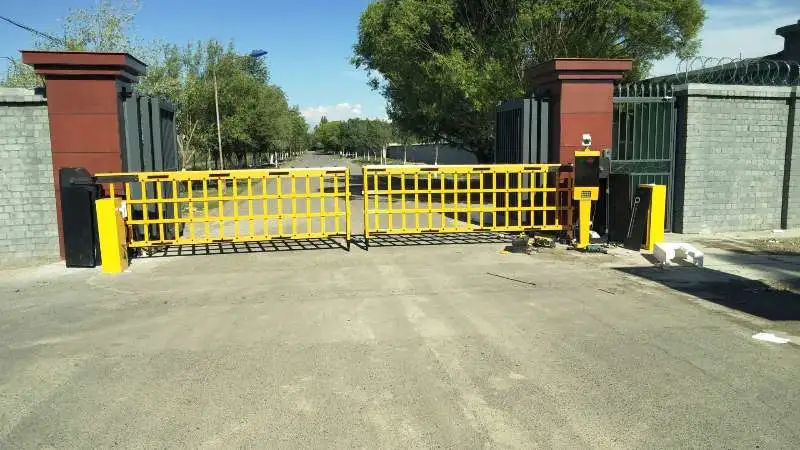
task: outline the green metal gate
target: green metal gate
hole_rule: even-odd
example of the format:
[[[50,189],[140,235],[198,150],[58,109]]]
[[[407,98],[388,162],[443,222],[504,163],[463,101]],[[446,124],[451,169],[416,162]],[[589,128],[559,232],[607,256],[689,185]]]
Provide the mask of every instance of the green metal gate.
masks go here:
[[[611,175],[619,174],[630,175],[631,189],[642,183],[662,184],[667,186],[667,209],[665,217],[667,231],[671,230],[673,211],[676,131],[676,106],[671,84],[663,83],[619,84],[615,86],[613,102],[613,119],[611,165]],[[610,189],[615,189],[612,182]]]

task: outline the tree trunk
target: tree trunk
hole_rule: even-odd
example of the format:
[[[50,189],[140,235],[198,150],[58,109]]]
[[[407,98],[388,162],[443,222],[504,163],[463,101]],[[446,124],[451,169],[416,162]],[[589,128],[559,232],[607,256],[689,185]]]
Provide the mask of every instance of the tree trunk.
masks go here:
[[[438,165],[439,155],[439,143],[436,143],[435,146],[435,154],[434,165]]]

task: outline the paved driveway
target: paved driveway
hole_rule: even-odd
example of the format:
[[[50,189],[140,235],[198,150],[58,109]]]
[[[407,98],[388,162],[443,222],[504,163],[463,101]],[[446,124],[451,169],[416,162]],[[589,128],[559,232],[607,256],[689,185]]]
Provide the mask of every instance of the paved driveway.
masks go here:
[[[105,276],[94,270],[68,270],[57,267],[0,273],[0,448],[196,447],[343,448],[688,448],[797,448],[800,442],[799,348],[756,342],[751,337],[760,325],[618,269],[638,264],[622,256],[580,255],[558,249],[530,256],[502,253],[503,243],[396,246],[347,251],[319,242],[293,252],[280,245],[209,256],[180,256],[138,260],[125,275]]]

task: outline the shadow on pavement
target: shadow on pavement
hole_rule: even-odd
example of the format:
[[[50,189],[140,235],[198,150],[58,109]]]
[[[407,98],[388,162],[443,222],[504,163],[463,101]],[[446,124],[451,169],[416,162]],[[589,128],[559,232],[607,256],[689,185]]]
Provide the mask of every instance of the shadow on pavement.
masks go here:
[[[707,301],[772,321],[800,321],[800,295],[787,289],[800,287],[800,278],[783,280],[776,287],[757,280],[753,280],[736,275],[710,269],[691,266],[687,267],[669,267],[662,269],[658,267],[637,267],[615,268],[622,272],[660,283],[668,288],[701,298]]]
[[[149,256],[140,256],[136,258],[155,257],[169,257],[228,254],[263,253],[339,249],[348,250],[348,246],[344,239],[329,239],[281,240],[260,241],[252,242],[240,242],[234,243],[230,242],[220,243],[187,245],[169,246],[160,248]]]
[[[396,235],[374,235],[370,237],[367,246],[363,235],[354,236],[353,244],[358,247],[365,250],[374,247],[393,247],[414,246],[437,245],[456,245],[497,243],[508,244],[511,240],[510,236],[491,233],[450,233],[432,234]]]

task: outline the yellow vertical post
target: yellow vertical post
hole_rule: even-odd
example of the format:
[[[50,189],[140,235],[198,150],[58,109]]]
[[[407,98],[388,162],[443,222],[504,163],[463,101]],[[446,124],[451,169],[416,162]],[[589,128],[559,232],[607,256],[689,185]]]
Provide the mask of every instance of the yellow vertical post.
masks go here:
[[[163,187],[162,182],[158,181],[160,182],[156,182],[156,193],[157,201],[156,206],[157,208],[158,226],[159,233],[158,240],[162,242],[166,239],[165,234],[164,211],[165,206],[164,202]]]
[[[269,222],[268,193],[267,187],[268,179],[266,174],[261,177],[261,185],[262,207],[262,236],[266,236],[270,234],[269,227]]]
[[[102,264],[102,271],[105,273],[122,273],[128,266],[127,243],[125,226],[121,212],[121,198],[104,198],[96,201],[96,211],[100,249]]]
[[[284,221],[284,215],[283,204],[284,200],[282,183],[283,179],[280,174],[275,175],[276,184],[277,214],[277,221],[278,237],[284,237],[283,227]]]
[[[248,176],[247,181],[247,189],[248,221],[248,239],[255,239],[255,215],[253,207],[253,188],[252,184],[253,180],[252,176]]]
[[[591,209],[592,200],[586,199],[581,199],[579,202],[579,227],[578,238],[576,248],[581,249],[586,248],[590,242],[590,231]]]
[[[296,176],[293,172],[290,177],[291,185],[291,218],[291,238],[294,239],[296,238],[297,230],[297,206],[297,202],[298,198],[296,186]]]
[[[380,193],[379,184],[379,174],[373,174],[374,187],[375,191],[374,200],[373,204],[374,204],[373,214],[374,220],[374,230],[376,231],[380,230],[380,224],[381,214],[379,204],[379,191]]]
[[[304,191],[303,193],[306,199],[305,204],[306,235],[309,237],[313,234],[312,221],[312,212],[311,189],[311,174],[306,172],[305,177]]]
[[[325,202],[326,203],[327,194],[325,188],[326,172],[321,172],[317,178],[319,194],[319,214],[320,230],[319,232],[322,237],[326,236],[326,223],[327,219]],[[333,175],[334,180],[337,175]]]
[[[345,168],[344,176],[345,182],[345,190],[344,194],[345,206],[345,225],[346,241],[349,250],[350,243],[352,239],[351,232],[351,207],[350,202],[351,198],[350,193],[350,172],[349,168]],[[334,201],[338,204],[339,199],[334,196]],[[334,219],[338,222],[338,216]],[[366,222],[365,225],[366,228]]]
[[[414,226],[415,224],[414,232],[418,232],[421,226],[420,223],[420,202],[419,195],[420,197],[419,188],[419,173],[415,171],[414,176]]]
[[[333,223],[334,225],[334,234],[339,234],[340,227],[339,210],[339,178],[335,173],[333,176],[332,189],[333,187],[333,201],[334,219]],[[349,180],[345,180],[345,188],[347,188]],[[345,204],[345,211],[347,211],[347,204]]]
[[[238,179],[236,175],[232,179],[232,194],[231,196],[233,209],[233,213],[232,222],[234,226],[234,238],[233,236],[234,241],[238,241],[240,236],[240,218],[239,214]]]
[[[362,184],[363,201],[363,213],[364,229],[365,239],[368,242],[370,232],[369,219],[369,177],[369,173],[366,166],[362,168],[362,177],[363,179]]]
[[[645,240],[643,247],[648,251],[652,252],[656,243],[663,242],[664,238],[664,230],[666,203],[666,185],[645,184],[641,184],[640,187],[651,189],[651,197],[650,206],[647,213],[647,223],[645,235]]]

